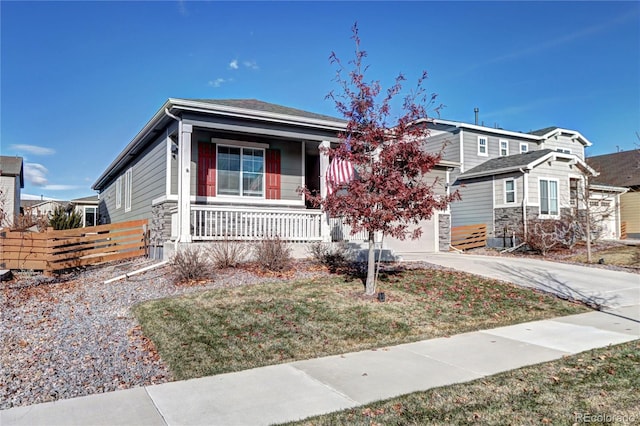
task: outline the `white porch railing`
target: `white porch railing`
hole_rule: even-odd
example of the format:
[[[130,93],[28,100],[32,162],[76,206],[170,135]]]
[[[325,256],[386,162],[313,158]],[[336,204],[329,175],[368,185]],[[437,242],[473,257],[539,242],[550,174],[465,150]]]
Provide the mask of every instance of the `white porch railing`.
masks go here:
[[[277,236],[282,240],[299,242],[322,241],[321,224],[323,217],[323,212],[314,210],[257,210],[260,208],[234,207],[225,207],[201,205],[191,205],[192,212],[191,223],[193,240],[221,240],[225,239],[238,240],[253,240]]]
[[[329,218],[329,227],[332,241],[368,241],[368,231],[360,231],[352,235],[351,233],[352,229],[351,227],[343,222],[341,218]]]

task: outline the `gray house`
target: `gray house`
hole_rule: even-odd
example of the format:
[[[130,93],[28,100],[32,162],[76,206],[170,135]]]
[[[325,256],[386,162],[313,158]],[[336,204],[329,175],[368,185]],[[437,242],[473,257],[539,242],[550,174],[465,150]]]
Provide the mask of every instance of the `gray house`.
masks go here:
[[[599,174],[585,163],[584,148],[592,145],[580,132],[556,127],[551,127],[526,133],[446,120],[435,120],[429,137],[425,142],[426,149],[435,150],[444,147],[443,158],[460,164],[451,172],[452,188],[460,191],[462,200],[451,205],[451,218],[453,227],[475,224],[487,224],[488,246],[502,246],[515,233],[521,235],[526,232],[526,221],[533,219],[554,219],[584,208],[584,200],[579,200],[589,179]],[[601,197],[603,193],[593,189],[594,196]]]
[[[365,239],[363,235],[352,235],[338,218],[327,218],[322,212],[307,205],[298,188],[305,186],[326,195],[325,175],[330,159],[320,148],[338,142],[338,133],[345,129],[345,121],[336,118],[255,100],[203,100],[169,99],[99,177],[93,186],[99,193],[98,215],[103,223],[149,218],[152,244],[162,247],[166,242],[181,243],[227,239],[248,240],[277,235],[283,239],[295,242],[328,241],[344,238],[351,240]],[[438,212],[429,223],[423,224],[423,238],[409,250],[437,250],[448,245],[449,232],[443,224],[449,224],[448,212]],[[432,171],[433,178],[440,178],[443,194],[447,191],[447,177],[454,163],[444,162]],[[400,247],[389,240],[387,246]]]
[[[0,156],[0,228],[13,225],[15,217],[20,214],[20,207],[21,189],[24,188],[24,180],[23,161],[22,157],[4,156]]]

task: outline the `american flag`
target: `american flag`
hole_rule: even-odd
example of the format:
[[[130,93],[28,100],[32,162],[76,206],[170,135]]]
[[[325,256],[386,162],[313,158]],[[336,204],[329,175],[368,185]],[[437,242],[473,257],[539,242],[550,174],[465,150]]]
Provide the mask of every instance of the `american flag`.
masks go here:
[[[331,194],[337,190],[340,186],[349,182],[354,178],[354,167],[348,159],[335,158],[331,160],[326,176],[326,181],[328,193]],[[349,137],[345,142],[346,148],[350,150]]]

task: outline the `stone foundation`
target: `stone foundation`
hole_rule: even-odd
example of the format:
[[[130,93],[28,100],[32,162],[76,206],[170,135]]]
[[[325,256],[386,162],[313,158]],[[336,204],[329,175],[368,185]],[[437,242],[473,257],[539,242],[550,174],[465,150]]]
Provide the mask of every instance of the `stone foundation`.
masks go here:
[[[451,218],[449,214],[439,214],[438,219],[439,245],[438,250],[442,252],[448,252],[451,242]]]

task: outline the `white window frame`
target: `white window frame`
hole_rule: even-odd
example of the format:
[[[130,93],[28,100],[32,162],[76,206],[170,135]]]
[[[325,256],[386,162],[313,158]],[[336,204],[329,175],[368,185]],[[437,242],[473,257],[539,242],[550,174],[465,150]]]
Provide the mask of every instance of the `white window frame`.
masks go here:
[[[525,142],[521,142],[519,145],[520,152],[521,154],[524,153],[529,152],[529,144]]]
[[[266,149],[256,144],[245,145],[235,144],[222,144],[218,143],[216,146],[216,196],[223,198],[251,200],[264,200],[266,196]],[[219,173],[220,169],[219,164],[220,155],[219,151],[220,147],[231,148],[236,148],[240,149],[240,172],[239,195],[235,195],[221,194],[220,189],[220,184]],[[243,195],[244,190],[243,185],[243,173],[244,175],[243,165],[244,150],[249,149],[262,151],[263,155],[262,187],[260,196]]]
[[[517,202],[517,198],[516,181],[514,178],[509,178],[504,180],[504,203],[509,205],[514,204]],[[512,181],[513,185],[513,189],[508,191],[507,187],[507,183]],[[508,193],[513,193],[513,201],[508,201],[508,196],[507,198]]]
[[[488,137],[484,136],[478,136],[477,139],[477,154],[480,156],[488,156],[488,143],[489,145]],[[480,141],[484,141],[484,145],[480,143],[482,142]],[[482,152],[482,148],[484,148],[484,152]]]
[[[568,154],[572,154],[572,153],[571,149],[565,148],[556,148],[556,152],[558,152]]]
[[[543,219],[546,218],[558,218],[560,215],[560,184],[558,179],[554,178],[540,177],[538,180],[538,191],[539,213],[539,217]],[[542,198],[541,184],[543,181],[547,182],[547,192],[549,196],[548,200],[549,212],[545,213],[542,212]],[[551,191],[549,191],[549,183],[553,181],[556,185],[556,204],[557,212],[553,213],[551,211],[551,202],[552,198],[550,197]]]
[[[125,172],[124,195],[124,201],[125,205],[124,208],[125,212],[130,212],[132,207],[132,168],[130,168]]]
[[[93,210],[94,218],[94,225],[90,225],[93,226],[97,226],[98,224],[98,216],[97,218],[98,212],[98,207],[96,206],[83,206],[82,217],[83,215],[83,227],[87,227],[86,219],[88,210]]]
[[[119,176],[116,181],[115,188],[115,208],[119,210],[122,206],[122,176]]]
[[[499,156],[508,156],[509,154],[509,141],[504,139],[500,139],[499,142]],[[503,151],[503,144],[504,146],[504,154]]]

